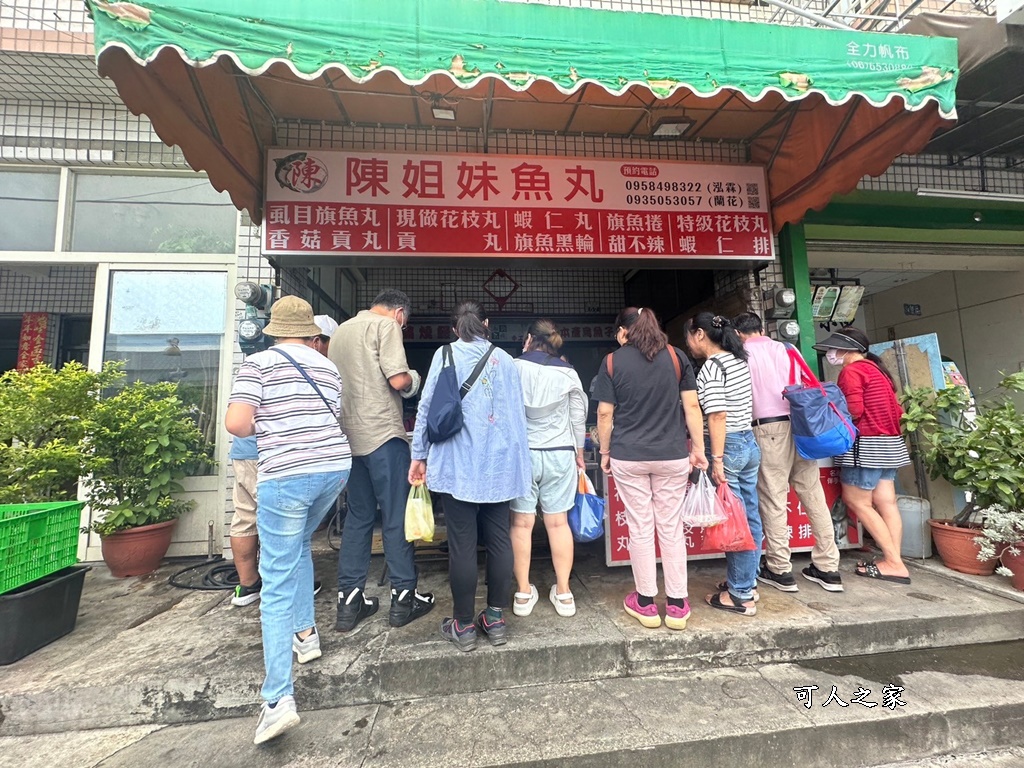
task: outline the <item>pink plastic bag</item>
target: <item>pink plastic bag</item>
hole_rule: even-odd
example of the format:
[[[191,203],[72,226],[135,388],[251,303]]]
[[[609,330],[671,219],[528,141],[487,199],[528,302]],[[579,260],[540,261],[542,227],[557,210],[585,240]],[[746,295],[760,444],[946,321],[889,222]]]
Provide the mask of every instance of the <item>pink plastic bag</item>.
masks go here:
[[[720,505],[722,511],[726,517],[725,521],[713,527],[705,529],[704,542],[707,548],[726,552],[749,551],[756,549],[747,521],[745,509],[741,500],[732,492],[727,483],[722,483],[716,489],[716,505]]]

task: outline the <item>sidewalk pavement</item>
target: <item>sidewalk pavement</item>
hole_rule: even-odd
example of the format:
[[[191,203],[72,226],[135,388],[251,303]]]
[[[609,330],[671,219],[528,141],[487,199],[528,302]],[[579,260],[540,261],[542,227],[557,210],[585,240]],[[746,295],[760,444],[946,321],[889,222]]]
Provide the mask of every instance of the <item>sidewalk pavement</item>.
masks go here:
[[[546,734],[532,748],[555,754],[566,733],[547,733],[542,714],[563,708],[587,721],[588,703],[611,696],[647,701],[657,712],[657,694],[683,682],[699,697],[732,699],[729,680],[749,680],[756,688],[780,675],[787,680],[772,697],[762,690],[765,708],[757,717],[769,724],[782,704],[778,693],[805,677],[815,660],[1006,641],[1024,638],[1024,606],[997,576],[985,581],[986,592],[956,580],[938,563],[912,567],[913,585],[905,587],[853,576],[854,553],[844,556],[845,593],[829,593],[798,575],[809,556],[794,556],[799,593],[783,593],[763,584],[756,618],[717,612],[702,602],[724,573],[724,561],[691,562],[690,589],[693,614],[686,631],[646,630],[622,611],[621,600],[633,587],[629,568],[606,568],[601,545],[580,546],[572,584],[579,610],[573,619],[559,618],[545,598],[553,577],[549,560],[535,562],[534,578],[542,598],[530,618],[509,617],[511,637],[506,646],[461,654],[438,636],[438,625],[451,607],[444,562],[421,566],[421,591],[435,591],[439,604],[430,615],[400,630],[387,625],[388,589],[375,586],[384,562],[375,557],[367,592],[381,596],[382,610],[347,636],[335,632],[335,553],[317,545],[316,574],[326,584],[316,603],[325,657],[296,670],[296,696],[313,752],[340,746],[366,730],[365,750],[377,719],[406,713],[460,728],[451,700],[477,707],[476,714],[496,717],[490,728],[522,716]],[[76,631],[0,672],[0,752],[34,734],[60,733],[112,755],[122,743],[180,738],[164,726],[182,724],[195,733],[238,728],[250,740],[263,672],[258,607],[234,608],[228,592],[181,591],[166,583],[180,563],[138,579],[114,580],[101,564],[88,574]],[[699,708],[692,714],[707,725],[718,716]],[[427,737],[410,721],[406,737]],[[449,739],[452,731],[431,729],[431,738]],[[999,684],[978,701],[1004,694]],[[71,732],[114,728],[80,736]],[[477,597],[483,607],[483,579]]]
[[[677,768],[681,765],[721,768],[741,766],[811,766],[815,768],[865,768],[907,759],[924,760],[905,768],[959,767],[960,762],[926,760],[934,756],[1009,749],[1005,762],[964,762],[964,768],[1018,768],[1024,721],[1024,671],[1019,663],[1024,641],[800,663],[765,664],[663,675],[529,686],[466,694],[441,694],[415,699],[301,712],[302,724],[279,739],[256,748],[252,743],[253,717],[161,726],[151,725],[56,734],[0,738],[2,763],[23,768],[133,768],[140,766],[173,766],[177,768],[332,768],[389,768],[510,766],[537,768]],[[805,705],[794,691],[817,685]],[[887,701],[885,690],[898,684],[898,696]],[[862,704],[853,697],[859,688],[866,689]],[[829,700],[830,690],[837,690],[844,701]]]

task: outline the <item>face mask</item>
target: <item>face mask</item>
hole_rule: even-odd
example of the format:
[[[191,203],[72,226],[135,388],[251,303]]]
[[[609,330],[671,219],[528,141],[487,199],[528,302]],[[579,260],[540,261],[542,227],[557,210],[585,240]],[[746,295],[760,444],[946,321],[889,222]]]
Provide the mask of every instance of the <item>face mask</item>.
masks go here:
[[[836,366],[842,365],[845,354],[835,349],[828,349],[826,355],[826,359],[831,365]]]

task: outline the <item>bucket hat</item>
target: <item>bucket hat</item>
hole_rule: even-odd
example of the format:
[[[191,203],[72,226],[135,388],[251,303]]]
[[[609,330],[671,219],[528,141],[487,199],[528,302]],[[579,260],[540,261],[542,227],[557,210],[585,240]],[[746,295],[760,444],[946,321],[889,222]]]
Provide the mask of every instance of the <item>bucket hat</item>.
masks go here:
[[[327,315],[316,315],[313,319],[314,323],[319,327],[321,335],[331,338],[338,327],[338,323],[334,319]]]
[[[834,349],[844,351],[866,352],[868,350],[864,346],[854,339],[840,332],[836,332],[820,343],[813,345],[813,348],[820,351],[826,351],[830,349]]]
[[[266,335],[275,338],[311,338],[321,335],[321,328],[314,323],[312,306],[306,301],[296,296],[285,296],[272,305],[270,323],[263,329]]]

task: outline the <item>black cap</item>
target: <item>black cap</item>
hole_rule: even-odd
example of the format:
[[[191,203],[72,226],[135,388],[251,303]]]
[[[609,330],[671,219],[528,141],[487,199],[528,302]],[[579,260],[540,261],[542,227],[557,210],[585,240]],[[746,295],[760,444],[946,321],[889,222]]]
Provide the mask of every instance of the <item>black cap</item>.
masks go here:
[[[814,349],[821,351],[832,349],[844,351],[853,351],[863,353],[867,351],[865,347],[853,338],[837,331],[820,343],[813,345]]]

